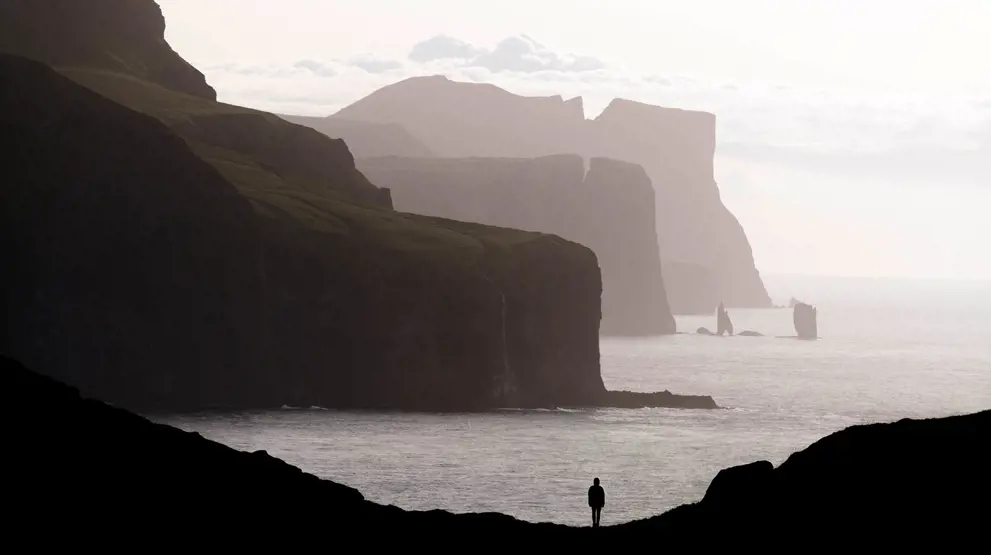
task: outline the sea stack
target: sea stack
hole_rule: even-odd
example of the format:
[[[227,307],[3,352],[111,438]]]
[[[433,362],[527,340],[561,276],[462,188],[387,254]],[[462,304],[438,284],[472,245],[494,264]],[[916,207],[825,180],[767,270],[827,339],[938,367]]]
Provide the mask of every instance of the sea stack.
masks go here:
[[[793,315],[794,325],[799,339],[814,340],[818,338],[817,323],[817,309],[809,304],[798,302],[794,304]]]
[[[721,302],[718,307],[717,316],[717,335],[721,336],[725,333],[732,336],[734,332],[732,323],[723,303]]]

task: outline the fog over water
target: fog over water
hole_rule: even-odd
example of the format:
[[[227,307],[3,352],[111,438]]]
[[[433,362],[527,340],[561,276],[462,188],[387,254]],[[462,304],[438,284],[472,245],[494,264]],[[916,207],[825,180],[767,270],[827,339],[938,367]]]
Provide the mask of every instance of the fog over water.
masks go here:
[[[264,449],[310,472],[359,488],[369,499],[406,508],[504,512],[527,520],[582,524],[587,520],[584,494],[593,476],[600,476],[608,496],[603,524],[650,516],[700,497],[719,469],[764,458],[776,464],[828,433],[859,423],[945,415],[981,410],[991,406],[991,352],[985,340],[991,335],[991,285],[974,283],[966,294],[940,283],[879,281],[871,288],[862,280],[770,278],[772,295],[817,292],[822,340],[811,342],[774,338],[793,334],[790,310],[730,310],[737,330],[754,329],[767,337],[706,337],[689,334],[650,339],[603,339],[601,343],[603,377],[609,389],[658,390],[712,395],[724,409],[711,411],[670,409],[557,411],[511,411],[466,415],[359,413],[313,410],[182,416],[168,421],[242,449]],[[714,327],[714,317],[678,317],[679,329],[688,332],[700,326]],[[841,301],[854,284],[862,292],[855,303]],[[918,307],[908,302],[922,290],[930,301]]]

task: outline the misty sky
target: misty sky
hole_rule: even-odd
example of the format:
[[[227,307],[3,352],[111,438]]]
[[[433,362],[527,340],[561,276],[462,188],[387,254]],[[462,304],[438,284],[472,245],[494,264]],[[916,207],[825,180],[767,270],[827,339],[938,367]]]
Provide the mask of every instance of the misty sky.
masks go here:
[[[759,268],[766,274],[781,273],[990,279],[991,203],[991,73],[985,69],[991,46],[991,2],[984,0],[909,1],[881,0],[680,0],[560,0],[480,2],[464,0],[160,0],[168,23],[167,38],[177,51],[204,72],[226,102],[286,113],[326,115],[391,82],[413,75],[444,74],[458,80],[490,82],[521,94],[583,96],[589,118],[617,96],[668,106],[712,111],[718,115],[717,176],[725,201],[747,230]]]

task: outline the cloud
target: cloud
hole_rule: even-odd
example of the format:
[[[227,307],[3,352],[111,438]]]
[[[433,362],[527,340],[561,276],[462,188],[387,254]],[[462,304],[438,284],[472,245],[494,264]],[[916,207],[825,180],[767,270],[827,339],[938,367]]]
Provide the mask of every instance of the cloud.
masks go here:
[[[587,56],[561,55],[547,48],[525,35],[507,38],[498,43],[494,49],[486,49],[452,37],[441,35],[430,38],[414,45],[408,57],[412,61],[422,63],[441,61],[457,61],[461,67],[472,67],[483,68],[493,72],[513,72],[534,73],[543,71],[582,72],[604,69],[607,65],[599,59]]]
[[[440,60],[472,60],[484,54],[487,50],[458,39],[444,35],[439,35],[420,42],[414,45],[408,57],[410,61],[422,63]]]
[[[405,61],[383,59],[368,55],[345,59],[316,60],[312,59],[256,65],[221,64],[204,70],[224,101],[273,111],[317,115],[330,114],[382,87],[411,76],[441,74],[454,80],[494,84],[521,95],[583,97],[588,117],[593,117],[616,96],[663,106],[709,111],[717,114],[717,155],[762,164],[775,164],[823,174],[885,176],[889,179],[917,179],[932,183],[959,182],[991,184],[991,95],[975,96],[813,88],[787,83],[734,82],[708,80],[688,75],[643,74],[606,64],[595,58],[571,56],[554,52],[525,36],[510,37],[487,49],[449,36],[437,36],[415,44]]]
[[[403,68],[403,64],[397,61],[380,59],[369,55],[365,55],[352,58],[348,62],[349,64],[362,69],[369,73],[383,73],[396,70]]]
[[[301,60],[294,64],[294,68],[306,69],[310,71],[314,74],[323,77],[333,77],[339,74],[333,67],[323,63],[311,60]]]

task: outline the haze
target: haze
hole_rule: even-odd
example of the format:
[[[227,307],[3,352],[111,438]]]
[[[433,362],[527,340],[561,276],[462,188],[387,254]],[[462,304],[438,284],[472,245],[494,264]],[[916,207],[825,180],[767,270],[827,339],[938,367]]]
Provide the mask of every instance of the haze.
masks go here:
[[[618,0],[608,3],[548,1],[481,4],[440,0],[343,2],[307,1],[162,0],[171,45],[183,56],[203,70],[223,101],[284,113],[327,115],[387,84],[412,75],[443,74],[457,80],[490,82],[517,93],[585,97],[586,115],[592,118],[613,97],[714,112],[718,122],[716,174],[725,203],[743,223],[762,273],[991,279],[991,260],[983,254],[991,223],[985,215],[991,196],[991,75],[981,70],[991,42],[985,32],[991,11],[986,2],[805,1],[683,2]]]

